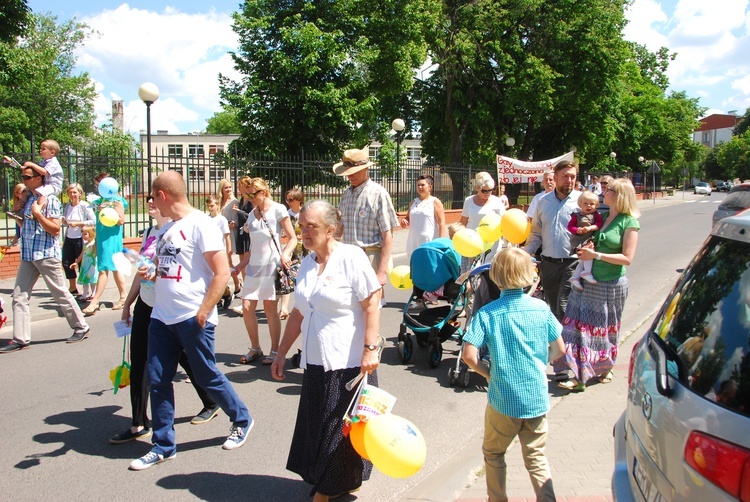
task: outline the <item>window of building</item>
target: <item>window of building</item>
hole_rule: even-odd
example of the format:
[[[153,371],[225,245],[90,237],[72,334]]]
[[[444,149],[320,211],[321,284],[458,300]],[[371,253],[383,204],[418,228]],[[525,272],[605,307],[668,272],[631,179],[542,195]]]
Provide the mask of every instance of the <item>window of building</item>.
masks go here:
[[[205,153],[202,145],[194,144],[188,144],[188,154],[189,158],[204,158]]]
[[[208,150],[209,148],[209,156],[213,158],[217,153],[221,153],[225,152],[225,145],[209,145]]]
[[[703,137],[702,142],[706,144],[710,144],[711,137],[711,133],[709,132],[703,132]]]
[[[419,160],[421,157],[421,148],[417,147],[407,147],[407,159],[412,160]]]
[[[168,147],[168,156],[171,158],[181,158],[183,155],[183,145],[179,144],[169,144]]]
[[[371,146],[370,148],[369,146],[369,159],[372,161],[377,161],[380,154],[380,147],[375,147]]]

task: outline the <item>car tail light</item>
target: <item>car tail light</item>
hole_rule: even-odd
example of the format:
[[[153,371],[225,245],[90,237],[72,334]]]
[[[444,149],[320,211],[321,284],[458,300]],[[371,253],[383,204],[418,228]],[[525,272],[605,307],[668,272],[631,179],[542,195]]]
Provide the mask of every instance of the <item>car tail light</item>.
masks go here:
[[[635,360],[636,356],[635,354],[638,347],[640,343],[640,339],[639,341],[635,343],[631,352],[630,361],[629,359],[628,376],[627,380],[628,382],[628,387],[630,387],[631,382],[634,370]]]
[[[685,461],[694,469],[709,481],[736,498],[744,502],[750,502],[750,450],[700,432],[692,431],[688,438],[684,453]]]

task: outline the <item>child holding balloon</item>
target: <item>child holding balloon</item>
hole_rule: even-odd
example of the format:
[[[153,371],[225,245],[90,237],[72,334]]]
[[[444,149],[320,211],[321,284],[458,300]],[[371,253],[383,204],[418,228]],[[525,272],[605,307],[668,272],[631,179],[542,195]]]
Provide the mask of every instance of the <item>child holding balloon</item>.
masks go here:
[[[77,281],[82,287],[82,293],[78,299],[81,301],[90,301],[94,295],[94,290],[96,286],[98,273],[96,263],[96,247],[95,242],[96,230],[94,226],[86,226],[82,227],[83,248],[75,263],[71,264],[71,269],[78,271],[78,277]]]
[[[555,500],[549,464],[544,454],[547,436],[547,414],[550,408],[546,372],[547,363],[563,355],[565,348],[561,335],[562,327],[545,302],[525,294],[523,290],[534,282],[535,271],[530,255],[522,249],[513,247],[501,250],[494,258],[490,270],[490,277],[501,290],[500,297],[484,306],[473,316],[464,338],[463,359],[469,367],[486,378],[489,384],[487,389],[488,403],[485,413],[485,427],[483,450],[485,460],[487,489],[489,500],[507,500],[505,454],[512,441],[518,436],[529,475],[538,500]],[[479,360],[479,348],[487,348],[492,362],[490,369]]]

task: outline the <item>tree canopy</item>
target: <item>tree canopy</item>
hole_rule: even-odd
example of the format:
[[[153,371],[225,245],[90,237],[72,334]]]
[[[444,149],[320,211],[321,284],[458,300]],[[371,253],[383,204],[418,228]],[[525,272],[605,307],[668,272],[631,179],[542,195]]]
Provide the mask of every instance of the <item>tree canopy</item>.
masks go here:
[[[14,44],[17,38],[23,34],[27,27],[30,10],[28,6],[27,0],[4,0],[0,5],[0,42],[5,43]]]
[[[412,86],[413,69],[419,67],[426,59],[426,46],[422,33],[430,16],[430,0],[366,2],[362,0],[344,0],[333,2],[319,2],[267,0],[248,0],[242,4],[242,10],[234,14],[234,29],[240,37],[240,49],[232,56],[243,79],[237,82],[220,75],[221,96],[225,104],[235,109],[241,126],[241,146],[247,150],[277,154],[305,151],[311,155],[333,155],[350,146],[363,147],[378,129],[378,123],[395,118],[401,99]]]
[[[0,43],[0,123],[4,124],[0,130],[0,148],[6,151],[27,150],[38,146],[28,144],[33,135],[35,144],[46,138],[53,137],[62,145],[80,145],[84,138],[93,136],[95,88],[87,73],[73,74],[76,61],[75,51],[92,32],[86,25],[71,20],[57,24],[57,17],[47,14],[31,14],[29,27],[16,44]]]

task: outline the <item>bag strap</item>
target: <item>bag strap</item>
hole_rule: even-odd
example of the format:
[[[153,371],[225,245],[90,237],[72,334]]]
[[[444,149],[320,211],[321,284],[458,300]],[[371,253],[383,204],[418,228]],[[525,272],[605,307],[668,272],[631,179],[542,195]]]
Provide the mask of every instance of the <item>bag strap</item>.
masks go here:
[[[279,246],[276,240],[276,236],[271,228],[264,215],[261,211],[260,208],[256,207],[261,218],[263,222],[266,226],[269,232],[272,241],[280,257],[283,256]]]

